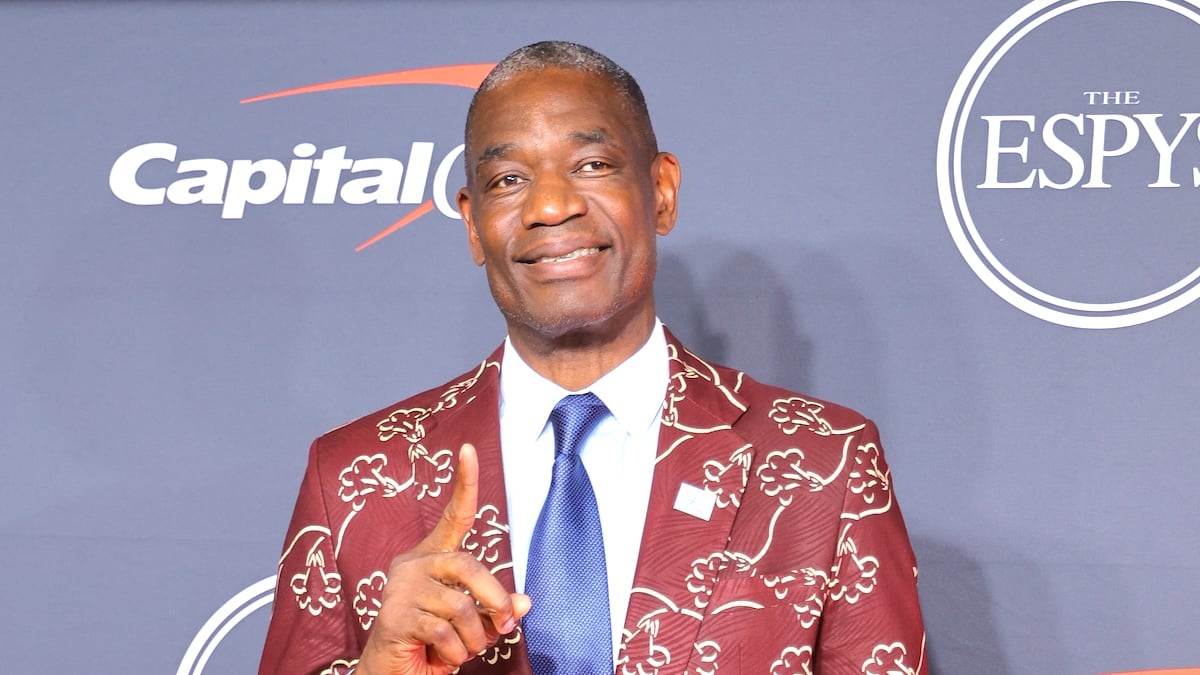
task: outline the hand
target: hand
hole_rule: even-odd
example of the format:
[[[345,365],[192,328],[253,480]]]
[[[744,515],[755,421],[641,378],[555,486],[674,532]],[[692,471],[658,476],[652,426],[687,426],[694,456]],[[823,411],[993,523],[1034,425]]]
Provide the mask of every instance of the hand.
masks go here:
[[[460,448],[457,473],[451,498],[434,530],[412,550],[397,557],[391,563],[379,613],[356,670],[356,675],[443,675],[449,673],[506,634],[515,629],[518,620],[530,610],[530,599],[524,594],[510,594],[484,566],[472,556],[460,550],[461,542],[473,525],[477,507],[478,481],[478,459],[473,445],[465,444]]]

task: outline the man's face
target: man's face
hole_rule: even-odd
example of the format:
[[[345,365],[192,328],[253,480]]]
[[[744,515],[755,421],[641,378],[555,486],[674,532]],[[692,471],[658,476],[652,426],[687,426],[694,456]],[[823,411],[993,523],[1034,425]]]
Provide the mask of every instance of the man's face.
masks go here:
[[[675,157],[665,153],[654,155],[613,87],[602,78],[570,70],[548,69],[519,75],[479,98],[468,144],[468,186],[459,191],[458,204],[466,224],[473,260],[486,268],[490,289],[513,334],[528,331],[552,340],[578,331],[614,336],[633,321],[653,319],[653,281],[656,265],[656,235],[665,235],[674,226],[679,172]]]

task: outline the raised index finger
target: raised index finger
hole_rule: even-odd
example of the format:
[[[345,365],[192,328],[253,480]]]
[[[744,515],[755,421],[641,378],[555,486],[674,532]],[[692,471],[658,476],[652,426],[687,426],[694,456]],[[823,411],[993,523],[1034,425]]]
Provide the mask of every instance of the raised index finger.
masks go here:
[[[478,460],[475,448],[467,442],[460,447],[457,472],[451,497],[436,527],[422,543],[421,548],[433,551],[449,552],[459,550],[463,539],[470,530],[474,522],[477,508],[478,492]]]

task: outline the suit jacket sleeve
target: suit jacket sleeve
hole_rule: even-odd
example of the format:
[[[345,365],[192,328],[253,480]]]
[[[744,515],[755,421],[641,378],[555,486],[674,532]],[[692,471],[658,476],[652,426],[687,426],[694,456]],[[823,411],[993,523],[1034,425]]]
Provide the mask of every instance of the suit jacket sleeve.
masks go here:
[[[310,450],[309,459],[286,538],[280,562],[272,616],[258,675],[344,675],[357,660],[361,647],[358,643],[335,553],[335,537],[322,488],[322,468],[319,450],[322,439],[316,439]]]
[[[925,636],[917,592],[917,567],[902,517],[892,492],[890,471],[885,461],[875,425],[867,420],[847,470],[842,512],[827,604],[821,624],[814,661],[816,673],[862,673],[866,675],[882,675],[894,673],[923,675],[928,669],[925,656]]]

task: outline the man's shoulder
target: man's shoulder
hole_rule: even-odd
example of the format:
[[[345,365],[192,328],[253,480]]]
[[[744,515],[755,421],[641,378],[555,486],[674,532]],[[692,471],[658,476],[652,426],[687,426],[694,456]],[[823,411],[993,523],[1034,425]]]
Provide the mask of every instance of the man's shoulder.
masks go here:
[[[782,428],[799,424],[819,433],[834,428],[860,427],[870,422],[867,417],[853,408],[805,393],[761,382],[744,374],[741,391],[750,405],[749,413],[753,412],[752,417],[773,423]]]
[[[438,419],[468,408],[482,397],[495,401],[499,367],[498,351],[457,376],[443,383],[371,412],[322,434],[314,443],[314,449],[325,455],[345,451],[360,452],[365,443],[386,443],[397,436],[411,440],[421,438],[435,425]]]
[[[858,429],[870,423],[868,418],[853,408],[798,391],[760,381],[738,369],[710,362],[683,348],[680,353],[685,375],[690,370],[724,390],[745,411],[738,421],[738,426],[780,431],[790,435],[803,426],[820,435],[834,429]]]

